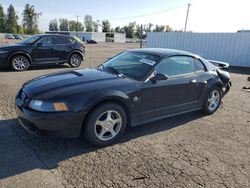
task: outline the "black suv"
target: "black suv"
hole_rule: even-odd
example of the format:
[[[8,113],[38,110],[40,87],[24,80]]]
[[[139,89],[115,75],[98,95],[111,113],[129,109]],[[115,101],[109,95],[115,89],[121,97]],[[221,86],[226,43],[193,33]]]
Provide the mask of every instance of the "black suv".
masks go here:
[[[64,35],[56,35],[47,34],[43,35],[35,35],[14,45],[0,46],[0,67],[10,67],[16,71],[23,71],[28,69],[30,65],[58,64],[62,64],[67,63],[72,67],[79,67],[83,59],[85,50],[84,43],[79,39],[75,37]]]

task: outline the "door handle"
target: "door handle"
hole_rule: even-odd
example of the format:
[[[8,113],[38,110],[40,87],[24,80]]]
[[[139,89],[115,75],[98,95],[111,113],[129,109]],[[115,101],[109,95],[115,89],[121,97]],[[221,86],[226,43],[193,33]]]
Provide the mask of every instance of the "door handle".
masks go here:
[[[196,79],[192,79],[191,81],[190,79],[190,83],[197,83],[197,80]]]

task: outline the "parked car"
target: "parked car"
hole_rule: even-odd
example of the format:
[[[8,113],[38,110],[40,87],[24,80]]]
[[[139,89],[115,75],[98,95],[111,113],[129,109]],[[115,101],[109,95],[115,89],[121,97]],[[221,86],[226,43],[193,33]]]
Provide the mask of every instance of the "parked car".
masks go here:
[[[123,135],[127,125],[132,126],[188,112],[202,109],[207,114],[213,114],[219,107],[223,96],[229,91],[231,84],[229,73],[220,69],[204,59],[193,54],[186,52],[168,49],[139,49],[124,52],[116,56],[94,69],[88,69],[69,71],[51,74],[39,77],[25,83],[17,95],[16,100],[16,110],[19,121],[24,128],[34,134],[47,135],[56,135],[73,138],[78,137],[83,134],[89,142],[95,145],[102,146],[106,146],[113,143]]]
[[[96,44],[98,43],[94,40],[87,40],[87,44]]]
[[[8,45],[4,46],[0,46],[0,67],[10,67],[16,71],[24,71],[28,69],[32,65],[58,64],[62,64],[67,63],[72,67],[79,67],[83,59],[85,48],[84,44],[78,38],[70,36],[62,35],[53,35],[48,34],[44,35],[35,35],[28,38],[24,40],[17,44]]]
[[[14,39],[19,40],[23,39],[22,38],[20,35],[14,34],[13,33]]]
[[[5,35],[5,39],[15,39],[15,37],[11,34],[6,33]]]

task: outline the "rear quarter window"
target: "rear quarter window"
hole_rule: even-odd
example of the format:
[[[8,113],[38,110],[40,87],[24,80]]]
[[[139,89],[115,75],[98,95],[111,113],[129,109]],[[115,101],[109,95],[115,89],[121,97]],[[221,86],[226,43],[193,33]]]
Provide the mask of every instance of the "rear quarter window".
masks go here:
[[[56,39],[55,43],[58,44],[70,44],[70,42],[68,38],[69,37],[63,37],[59,36],[61,37],[56,37]]]
[[[195,69],[196,71],[200,71],[205,72],[206,70],[205,66],[204,65],[201,61],[202,60],[196,59],[194,60],[195,64]]]

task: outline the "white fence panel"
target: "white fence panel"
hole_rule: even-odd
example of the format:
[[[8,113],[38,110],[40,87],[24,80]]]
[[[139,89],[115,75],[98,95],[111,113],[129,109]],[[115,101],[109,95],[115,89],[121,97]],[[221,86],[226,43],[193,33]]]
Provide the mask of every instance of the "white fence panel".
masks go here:
[[[199,55],[207,59],[209,59],[228,62],[231,65],[235,66],[250,67],[250,33],[247,32],[243,33],[202,33],[180,32],[149,32],[147,36],[147,48],[170,48],[182,50],[191,52]]]

